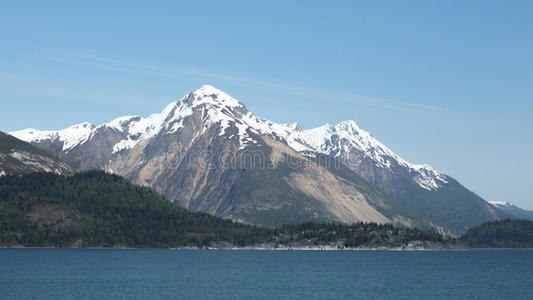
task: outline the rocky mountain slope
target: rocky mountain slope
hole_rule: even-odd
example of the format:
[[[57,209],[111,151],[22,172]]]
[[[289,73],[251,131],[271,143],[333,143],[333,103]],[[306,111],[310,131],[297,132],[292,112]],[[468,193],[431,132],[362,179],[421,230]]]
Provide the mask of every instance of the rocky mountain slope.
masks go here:
[[[204,85],[199,89],[170,104],[160,113],[145,118],[137,116],[122,117],[98,126],[83,123],[58,131],[39,131],[32,128],[11,133],[17,137],[55,154],[70,164],[82,170],[103,170],[119,174],[138,184],[152,187],[182,207],[250,223],[269,226],[307,221],[337,221],[349,223],[358,221],[401,224],[411,227],[434,228],[440,232],[454,234],[464,232],[468,227],[504,216],[504,212],[487,203],[451,178],[425,165],[416,165],[405,161],[351,121],[342,122],[334,126],[327,125],[304,131],[296,124],[278,124],[255,116],[240,102],[212,86]]]
[[[0,176],[4,176],[10,174],[22,174],[36,172],[52,172],[58,174],[73,174],[74,170],[68,165],[60,160],[56,157],[38,148],[16,138],[6,133],[0,132]]]
[[[324,154],[339,160],[343,164],[380,189],[390,199],[390,203],[396,212],[410,220],[411,226],[424,227],[432,227],[442,232],[462,232],[475,225],[490,220],[503,218],[509,216],[464,187],[454,179],[434,169],[427,164],[421,165],[413,164],[403,159],[361,128],[353,121],[344,121],[334,126],[326,125],[313,129],[302,131],[299,135],[299,139],[311,147],[313,151],[302,151],[309,156]]]
[[[525,219],[532,220],[533,222],[533,211],[523,209],[511,203],[502,201],[489,201],[490,204],[508,213],[518,219]]]

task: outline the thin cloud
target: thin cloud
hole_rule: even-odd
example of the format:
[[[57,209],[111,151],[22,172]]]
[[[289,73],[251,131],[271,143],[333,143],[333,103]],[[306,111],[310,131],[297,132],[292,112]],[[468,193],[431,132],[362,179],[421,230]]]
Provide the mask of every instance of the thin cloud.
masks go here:
[[[416,111],[425,110],[436,111],[441,109],[434,106],[423,104],[399,101],[377,97],[360,95],[352,93],[330,92],[311,88],[286,85],[266,80],[257,79],[229,74],[213,72],[209,72],[179,67],[170,67],[153,64],[135,62],[112,58],[101,57],[76,53],[61,51],[58,56],[53,58],[47,57],[44,59],[53,61],[121,72],[137,73],[152,76],[174,79],[192,78],[209,82],[222,82],[233,86],[249,88],[282,95],[299,97],[307,99],[326,100],[339,103],[356,104],[379,107],[392,110],[407,111]]]

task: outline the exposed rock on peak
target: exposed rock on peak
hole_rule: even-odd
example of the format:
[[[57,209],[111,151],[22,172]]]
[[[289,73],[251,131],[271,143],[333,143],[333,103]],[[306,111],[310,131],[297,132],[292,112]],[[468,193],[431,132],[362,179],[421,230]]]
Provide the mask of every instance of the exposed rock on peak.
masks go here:
[[[12,134],[54,154],[81,170],[107,170],[123,176],[137,183],[153,187],[181,206],[241,221],[269,226],[306,221],[331,221],[350,222],[361,221],[392,222],[412,227],[433,228],[440,232],[454,234],[463,232],[470,226],[501,217],[501,210],[469,191],[452,178],[426,165],[413,164],[403,159],[351,120],[332,125],[328,124],[308,130],[302,130],[297,123],[279,124],[256,116],[240,102],[224,92],[209,85],[204,86],[167,105],[161,112],[147,117],[133,116],[122,117],[96,127],[85,122],[59,131],[42,131],[27,129]]]

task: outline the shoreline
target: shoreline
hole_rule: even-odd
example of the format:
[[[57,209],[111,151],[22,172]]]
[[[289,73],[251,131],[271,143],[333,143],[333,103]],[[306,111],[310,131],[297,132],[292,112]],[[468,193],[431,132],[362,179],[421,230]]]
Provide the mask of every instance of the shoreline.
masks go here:
[[[422,252],[429,251],[469,251],[475,249],[488,249],[486,248],[470,248],[465,246],[449,247],[368,247],[340,248],[323,245],[325,246],[317,246],[275,247],[252,246],[238,247],[204,247],[200,248],[196,247],[179,247],[157,248],[124,247],[37,247],[15,246],[1,246],[0,250],[7,249],[34,250],[179,250],[212,251],[286,251],[369,251],[418,251]],[[509,248],[512,249],[525,249],[523,248]]]
[[[465,247],[443,248],[410,248],[388,247],[367,247],[345,248],[335,248],[328,246],[298,247],[256,247],[252,246],[238,247],[207,247],[203,248],[193,247],[163,247],[165,248],[149,247],[145,248],[139,247],[39,247],[17,246],[0,246],[0,250],[12,249],[29,250],[182,250],[215,251],[227,250],[230,251],[422,251],[461,251],[484,250],[533,250],[533,248],[476,248],[464,246]]]

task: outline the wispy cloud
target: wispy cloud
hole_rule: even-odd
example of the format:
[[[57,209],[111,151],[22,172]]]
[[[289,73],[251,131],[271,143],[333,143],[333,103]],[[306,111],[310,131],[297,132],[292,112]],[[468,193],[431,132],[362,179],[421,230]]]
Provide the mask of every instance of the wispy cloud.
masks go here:
[[[77,53],[61,51],[56,53],[54,57],[47,56],[43,59],[61,63],[74,64],[94,68],[110,70],[120,72],[136,73],[151,76],[174,79],[195,79],[207,82],[220,82],[228,85],[250,89],[254,89],[271,93],[275,93],[284,96],[288,96],[297,97],[303,99],[327,100],[336,103],[355,104],[378,107],[392,110],[407,111],[427,110],[434,111],[440,110],[440,108],[429,105],[362,95],[346,92],[326,91],[313,88],[288,85],[266,80],[258,79],[230,74],[220,73],[180,67],[172,67],[107,57],[102,57]]]

